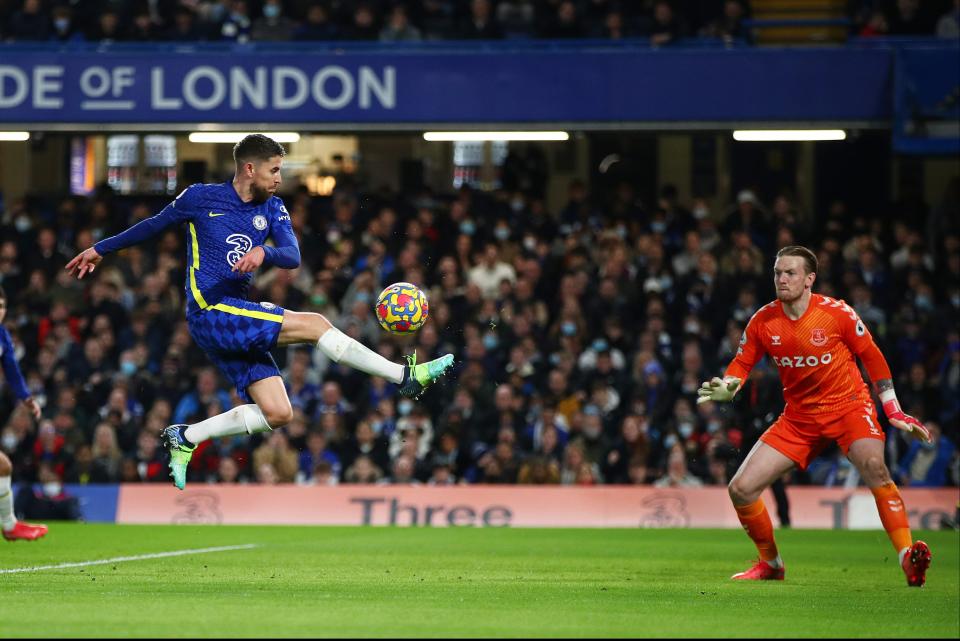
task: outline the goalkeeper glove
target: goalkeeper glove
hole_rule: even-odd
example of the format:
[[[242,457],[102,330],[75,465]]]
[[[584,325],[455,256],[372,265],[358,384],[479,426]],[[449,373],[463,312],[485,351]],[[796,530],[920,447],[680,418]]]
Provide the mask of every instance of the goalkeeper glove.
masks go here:
[[[899,429],[912,434],[916,437],[928,443],[932,441],[929,431],[922,423],[915,418],[903,412],[896,397],[894,390],[888,389],[880,394],[883,410],[889,422],[895,427]]]
[[[696,404],[701,404],[709,401],[720,402],[727,402],[731,401],[738,390],[742,381],[736,377],[726,377],[722,379],[715,376],[712,380],[703,382],[697,393],[699,397]]]

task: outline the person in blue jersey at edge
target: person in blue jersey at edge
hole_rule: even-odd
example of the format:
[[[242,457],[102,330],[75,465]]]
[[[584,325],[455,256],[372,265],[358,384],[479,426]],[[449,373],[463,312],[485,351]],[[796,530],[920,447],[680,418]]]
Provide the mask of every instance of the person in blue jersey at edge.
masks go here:
[[[393,363],[332,326],[322,314],[289,311],[271,303],[246,300],[254,269],[270,266],[292,269],[300,265],[299,249],[287,210],[276,193],[281,183],[284,147],[265,135],[251,133],[234,146],[236,173],[231,183],[191,185],[159,213],[79,253],[65,267],[79,278],[93,272],[105,254],[142,242],[171,225],[185,223],[188,266],[185,286],[188,328],[194,340],[235,385],[242,398],[254,401],[192,425],[170,425],[161,434],[170,456],[171,477],[179,490],[185,486],[187,465],[197,445],[206,439],[240,434],[266,432],[289,423],[294,413],[278,368],[269,350],[276,346],[312,342],[330,359],[400,385],[400,395],[416,398],[454,363],[452,354],[418,365],[414,354],[406,357],[406,364]],[[275,246],[264,245],[269,237]]]
[[[0,450],[0,528],[5,539],[9,541],[22,540],[35,540],[44,536],[48,530],[47,525],[33,524],[18,521],[14,514],[14,503],[12,489],[12,475],[13,467],[10,458]],[[0,362],[8,385],[25,408],[29,410],[35,420],[41,417],[41,409],[38,403],[31,395],[18,365],[14,352],[14,346],[10,335],[2,323],[6,314],[7,302],[5,291],[0,286]]]

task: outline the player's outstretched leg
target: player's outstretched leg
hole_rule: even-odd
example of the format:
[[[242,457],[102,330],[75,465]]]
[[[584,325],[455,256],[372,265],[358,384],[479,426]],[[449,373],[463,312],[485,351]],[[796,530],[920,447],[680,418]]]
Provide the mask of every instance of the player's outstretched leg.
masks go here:
[[[416,363],[416,352],[405,357],[407,364],[404,368],[404,376],[400,386],[399,393],[404,396],[416,399],[420,397],[425,389],[439,378],[452,366],[454,359],[453,354],[448,354],[436,359],[420,364]]]
[[[197,446],[191,444],[183,434],[189,425],[184,424],[170,425],[162,431],[161,437],[164,446],[167,450],[170,457],[169,462],[170,474],[173,478],[174,484],[178,489],[183,490],[186,482],[186,469]]]
[[[406,364],[393,362],[332,326],[328,320],[320,314],[290,311],[286,310],[277,345],[284,345],[314,342],[319,350],[332,361],[387,380],[400,386],[399,394],[407,397],[419,398],[423,391],[450,368],[454,359],[451,353],[426,363],[416,364],[415,355],[405,357]]]
[[[925,542],[919,540],[911,545],[902,559],[901,564],[907,579],[908,586],[913,587],[924,587],[926,576],[926,572],[931,562],[931,552],[928,546]]]

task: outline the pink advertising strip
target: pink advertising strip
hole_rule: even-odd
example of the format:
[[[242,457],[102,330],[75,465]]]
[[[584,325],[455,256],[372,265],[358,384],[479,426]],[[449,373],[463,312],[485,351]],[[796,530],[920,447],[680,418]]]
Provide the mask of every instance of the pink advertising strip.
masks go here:
[[[335,487],[232,485],[194,485],[181,492],[167,485],[121,485],[116,522],[132,524],[216,524],[460,526],[493,527],[675,527],[740,528],[725,487],[694,489],[660,489],[649,487],[611,486],[598,487],[464,486],[447,487],[352,485]],[[799,487],[788,489],[792,527],[873,529],[881,527],[872,495],[868,490]],[[941,517],[955,514],[960,496],[958,488],[902,490],[913,528],[938,528]],[[763,497],[772,515],[776,514],[774,498],[769,492]]]

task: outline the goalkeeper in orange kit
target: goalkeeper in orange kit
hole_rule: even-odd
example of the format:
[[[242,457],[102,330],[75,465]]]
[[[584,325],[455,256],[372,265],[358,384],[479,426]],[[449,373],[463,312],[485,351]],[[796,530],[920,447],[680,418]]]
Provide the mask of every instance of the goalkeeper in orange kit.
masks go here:
[[[737,354],[723,375],[701,384],[698,403],[731,401],[755,364],[767,353],[778,368],[786,403],[783,414],[764,433],[744,461],[727,487],[739,519],[759,550],[757,564],[731,578],[751,580],[783,580],[785,570],[774,539],[771,520],[760,496],[769,485],[796,466],[804,470],[825,447],[835,440],[874,494],[883,526],[896,549],[909,586],[922,587],[932,556],[924,541],[913,542],[905,505],[884,461],[884,436],[873,401],[854,358],[860,358],[874,384],[889,423],[928,442],[931,436],[921,422],[900,410],[888,365],[861,319],[844,301],[812,293],[818,267],[816,255],[805,247],[791,246],[779,250],[773,270],[777,299],[758,310],[746,325]]]

